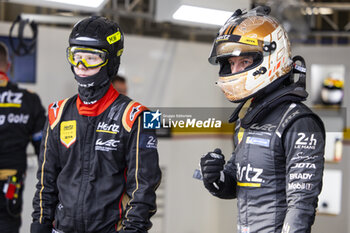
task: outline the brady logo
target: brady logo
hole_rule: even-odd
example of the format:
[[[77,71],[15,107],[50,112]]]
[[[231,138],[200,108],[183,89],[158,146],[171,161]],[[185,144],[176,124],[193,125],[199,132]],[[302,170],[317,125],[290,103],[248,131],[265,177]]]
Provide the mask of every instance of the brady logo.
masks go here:
[[[108,125],[107,123],[103,122],[99,122],[97,127],[96,132],[102,132],[106,133],[117,134],[119,132],[119,128],[120,126],[116,124],[112,124]]]
[[[292,174],[288,174],[290,175],[290,179],[294,179],[292,180],[299,179],[306,180],[310,180],[314,174],[306,173],[290,173]]]
[[[296,182],[298,183],[288,183],[288,189],[291,190],[311,190],[313,186],[313,184],[309,183],[300,183]]]
[[[248,182],[254,182],[259,183],[263,182],[263,179],[259,176],[263,173],[263,169],[258,168],[254,168],[249,164],[246,166],[241,167],[239,163],[236,163],[237,171],[237,175],[236,173],[237,180],[242,181],[244,180]],[[251,185],[247,185],[245,186],[249,186]]]
[[[19,107],[21,106],[23,93],[15,93],[10,90],[0,93],[0,108],[1,106],[8,107]]]
[[[161,120],[160,118],[161,114],[158,109],[156,112],[144,112],[144,128],[147,129],[159,129],[161,125]]]
[[[316,165],[313,163],[295,163],[294,166],[290,167],[293,169],[294,168],[309,168],[316,169]]]
[[[314,138],[314,134],[311,134],[311,136],[306,136],[306,134],[304,133],[298,133],[299,138],[297,140],[294,147],[296,149],[315,149],[315,147],[317,143],[317,139]]]
[[[260,125],[260,127],[257,123],[253,123],[255,124],[251,125],[250,129],[263,131],[267,131],[271,132],[277,127],[274,125],[270,124]]]

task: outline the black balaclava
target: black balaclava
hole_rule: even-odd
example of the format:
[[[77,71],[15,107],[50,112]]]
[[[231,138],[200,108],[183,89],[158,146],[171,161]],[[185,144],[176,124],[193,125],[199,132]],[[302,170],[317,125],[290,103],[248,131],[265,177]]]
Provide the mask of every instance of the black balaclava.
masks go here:
[[[95,103],[105,95],[109,88],[111,78],[117,73],[119,66],[121,53],[122,55],[124,37],[119,25],[103,17],[97,16],[91,16],[80,21],[74,26],[70,35],[69,40],[70,46],[76,46],[92,48],[109,51],[107,57],[108,61],[106,65],[101,67],[100,71],[94,75],[87,77],[79,77],[74,71],[74,66],[71,67],[78,85],[78,91],[80,99],[86,104],[91,104]]]
[[[78,91],[80,99],[85,103],[83,104],[93,104],[103,97],[107,91],[108,91],[110,82],[110,78],[107,73],[107,69],[105,65],[104,67],[101,68],[99,72],[91,76],[85,77],[81,77],[75,74],[74,69],[73,71],[75,78],[75,79],[78,83]]]

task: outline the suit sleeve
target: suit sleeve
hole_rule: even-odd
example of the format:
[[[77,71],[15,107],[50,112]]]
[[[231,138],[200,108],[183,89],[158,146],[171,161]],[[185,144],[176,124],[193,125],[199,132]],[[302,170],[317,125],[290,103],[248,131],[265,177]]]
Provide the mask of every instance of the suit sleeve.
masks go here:
[[[152,226],[150,219],[156,212],[156,194],[155,192],[160,183],[161,177],[161,172],[159,166],[157,147],[157,139],[154,130],[145,130],[143,127],[142,113],[133,124],[128,141],[128,151],[126,156],[127,166],[127,173],[126,192],[130,199],[127,205],[125,215],[122,222],[123,228],[119,233],[146,233]]]
[[[38,95],[34,94],[34,102],[32,107],[33,111],[33,122],[31,141],[34,147],[36,155],[39,156],[42,137],[43,131],[42,133],[44,126],[46,117],[45,114],[45,110],[41,103],[41,101]]]
[[[286,191],[288,208],[285,218],[282,233],[301,233],[310,232],[315,216],[315,212],[318,201],[318,196],[321,192],[324,163],[325,134],[323,124],[317,117],[309,116],[297,119],[284,134],[283,143],[286,155]]]
[[[54,132],[50,127],[48,121],[46,121],[43,133],[43,139],[41,144],[41,148],[39,158],[39,165],[37,175],[38,182],[36,186],[36,190],[35,195],[33,201],[33,206],[34,210],[32,214],[33,220],[31,227],[31,233],[51,233],[52,229],[52,223],[54,219],[54,215],[56,206],[58,202],[58,192],[56,184],[56,180],[58,175],[59,169],[58,167],[57,156],[58,151],[57,142],[53,133]]]

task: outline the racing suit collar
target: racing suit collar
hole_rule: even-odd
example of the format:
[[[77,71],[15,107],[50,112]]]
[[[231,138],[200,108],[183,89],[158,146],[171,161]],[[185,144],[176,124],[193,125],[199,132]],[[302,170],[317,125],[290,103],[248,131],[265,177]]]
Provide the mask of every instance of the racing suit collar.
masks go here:
[[[262,118],[274,108],[283,102],[287,101],[294,102],[300,102],[306,100],[308,94],[304,88],[300,86],[296,83],[280,88],[275,89],[274,91],[265,97],[255,98],[250,106],[247,111],[241,122],[241,126],[244,128],[248,128],[252,124]],[[230,123],[237,121],[239,117],[239,114],[246,102],[245,100],[238,106],[230,117],[229,120]]]
[[[0,86],[7,86],[7,84],[9,81],[9,79],[6,73],[1,71],[0,72]]]
[[[117,92],[110,83],[109,88],[103,97],[96,102],[92,104],[85,104],[81,99],[79,95],[78,95],[76,103],[77,108],[80,115],[89,116],[97,116],[104,112],[115,100],[119,96],[119,92]]]

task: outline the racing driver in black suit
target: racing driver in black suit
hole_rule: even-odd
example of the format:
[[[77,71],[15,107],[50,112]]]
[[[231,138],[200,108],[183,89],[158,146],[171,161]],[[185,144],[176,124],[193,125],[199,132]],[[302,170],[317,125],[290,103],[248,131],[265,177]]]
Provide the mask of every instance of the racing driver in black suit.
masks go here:
[[[27,165],[27,147],[29,142],[31,142],[37,155],[39,154],[42,131],[45,121],[45,110],[38,95],[20,87],[9,79],[6,72],[8,72],[11,64],[8,58],[8,50],[5,44],[0,42],[0,191],[0,232],[5,233],[18,233],[21,225],[22,197],[24,186],[24,181]]]
[[[93,16],[82,20],[75,25],[69,37],[69,46],[67,50],[67,57],[78,84],[78,94],[70,98],[52,103],[49,107],[48,119],[44,130],[39,161],[37,190],[33,202],[34,209],[31,233],[49,233],[53,232],[66,233],[146,233],[151,227],[150,217],[156,213],[156,196],[155,191],[160,183],[161,173],[158,163],[157,140],[154,132],[143,128],[143,111],[147,109],[142,105],[119,93],[113,87],[109,79],[117,73],[123,48],[123,33],[117,24],[103,17]]]
[[[234,138],[235,149],[226,165],[220,149],[216,149],[203,156],[200,162],[204,185],[214,196],[225,199],[237,198],[238,214],[237,232],[243,233],[301,233],[310,232],[314,219],[319,195],[321,191],[324,162],[325,130],[321,119],[302,103],[308,95],[305,89],[305,61],[299,56],[292,59],[289,40],[285,31],[279,23],[272,17],[268,15],[271,10],[267,7],[260,6],[247,12],[237,10],[220,30],[214,42],[209,62],[220,65],[218,85],[229,100],[239,104],[229,121],[236,123]],[[294,76],[299,76],[298,81],[294,81]]]

